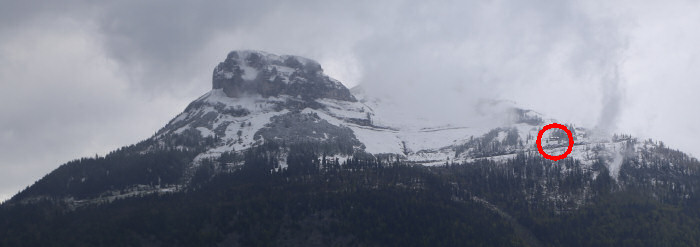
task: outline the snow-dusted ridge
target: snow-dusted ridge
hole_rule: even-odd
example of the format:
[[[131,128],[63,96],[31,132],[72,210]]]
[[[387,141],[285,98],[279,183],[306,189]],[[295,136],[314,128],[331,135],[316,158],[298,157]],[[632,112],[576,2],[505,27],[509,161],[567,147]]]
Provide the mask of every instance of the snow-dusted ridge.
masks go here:
[[[449,125],[427,126],[422,122],[408,119],[394,120],[374,111],[382,101],[366,96],[361,88],[346,89],[336,80],[324,75],[321,66],[313,60],[296,56],[280,56],[258,51],[235,51],[228,54],[227,59],[214,70],[214,89],[193,102],[188,109],[168,124],[178,128],[165,128],[158,136],[178,134],[192,128],[205,137],[216,136],[222,140],[214,146],[197,156],[193,162],[194,168],[203,160],[216,158],[225,152],[240,152],[266,142],[258,132],[271,124],[271,119],[295,112],[315,116],[334,126],[349,128],[354,136],[363,145],[357,149],[370,154],[393,154],[413,163],[427,165],[439,165],[447,163],[466,162],[484,158],[496,160],[511,158],[517,153],[536,152],[535,139],[539,130],[546,124],[557,121],[534,111],[517,108],[514,102],[504,101],[481,101],[476,110],[485,114],[499,114],[499,122],[489,126]],[[327,87],[340,88],[342,92],[352,92],[351,96],[330,97],[336,93],[319,93],[312,97],[280,91],[276,95],[249,85],[251,91],[242,90],[232,93],[224,86],[227,82],[236,87],[249,83],[265,85],[281,78],[281,82],[312,83],[326,91],[335,92]],[[592,138],[589,130],[574,127],[575,145],[570,157],[590,165],[600,154],[599,148],[592,154],[594,147],[604,146],[608,157],[619,157],[613,153],[622,143]],[[548,154],[564,153],[567,142],[553,136],[553,132],[547,131],[542,144]],[[479,150],[481,145],[498,145],[500,149],[487,152]],[[202,116],[207,116],[207,123],[201,123]],[[261,75],[269,76],[268,80],[261,80]],[[230,80],[239,76],[239,81]]]
[[[223,155],[242,154],[247,150],[271,142],[282,143],[317,143],[349,147],[341,150],[331,150],[323,154],[342,162],[357,154],[385,157],[391,155],[408,163],[429,166],[472,162],[485,159],[500,163],[514,159],[519,154],[538,155],[535,138],[544,125],[557,121],[534,111],[518,108],[513,102],[497,101],[483,101],[476,111],[484,115],[484,124],[465,123],[448,125],[410,118],[410,114],[402,115],[385,115],[387,109],[380,109],[385,102],[365,96],[360,88],[349,90],[336,80],[325,75],[320,65],[312,60],[295,56],[279,56],[259,51],[234,51],[213,71],[213,89],[197,99],[146,142],[149,146],[139,146],[137,152],[143,154],[159,152],[165,149],[196,150],[185,168],[184,178],[176,184],[160,185],[131,184],[128,190],[105,191],[93,198],[75,200],[67,196],[64,201],[76,206],[109,202],[121,198],[149,194],[174,193],[189,185],[196,171],[204,164],[214,162]],[[623,160],[630,159],[642,160],[642,153],[659,146],[651,141],[639,142],[630,137],[621,138],[596,135],[589,129],[568,125],[574,136],[573,150],[566,160],[552,163],[557,166],[573,159],[585,169],[593,171],[596,162],[603,161],[613,180],[619,177]],[[555,131],[547,131],[543,137],[542,144],[546,152],[553,155],[564,153],[568,144],[567,138]],[[283,150],[277,160],[280,164],[270,172],[285,170],[287,166],[287,152]],[[241,160],[217,168],[215,172],[229,172],[241,168]],[[42,196],[24,199],[25,203],[40,200]],[[564,172],[572,168],[562,165]],[[599,175],[597,171],[592,173],[593,179]]]

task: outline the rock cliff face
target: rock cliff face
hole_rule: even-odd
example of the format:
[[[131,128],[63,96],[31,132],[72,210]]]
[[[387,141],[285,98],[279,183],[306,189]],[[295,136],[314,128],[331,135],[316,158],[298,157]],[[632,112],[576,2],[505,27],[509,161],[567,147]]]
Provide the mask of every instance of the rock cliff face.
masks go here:
[[[287,95],[307,100],[312,100],[324,98],[355,102],[355,97],[339,82],[324,74],[320,64],[312,60],[296,56],[280,56],[258,51],[234,51],[229,53],[225,61],[220,63],[213,71],[213,89],[222,89],[228,97],[238,97],[244,94],[259,94],[265,97]]]

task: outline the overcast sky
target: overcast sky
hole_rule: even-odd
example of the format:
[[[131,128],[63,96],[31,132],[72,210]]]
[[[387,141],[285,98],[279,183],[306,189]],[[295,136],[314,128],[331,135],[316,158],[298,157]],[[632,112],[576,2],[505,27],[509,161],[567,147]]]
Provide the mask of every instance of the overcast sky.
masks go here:
[[[700,3],[696,1],[445,1],[437,4],[433,1],[172,1],[115,1],[111,3],[96,3],[92,1],[0,1],[0,199],[7,198],[67,161],[84,156],[104,155],[111,150],[148,138],[194,99],[211,89],[211,72],[230,50],[251,49],[309,57],[320,62],[327,73],[350,87],[360,85],[379,97],[386,91],[398,102],[437,119],[457,121],[468,116],[459,111],[480,99],[507,99],[555,118],[583,126],[662,140],[669,145],[700,157],[700,146],[694,138],[700,137],[700,81],[700,31]]]

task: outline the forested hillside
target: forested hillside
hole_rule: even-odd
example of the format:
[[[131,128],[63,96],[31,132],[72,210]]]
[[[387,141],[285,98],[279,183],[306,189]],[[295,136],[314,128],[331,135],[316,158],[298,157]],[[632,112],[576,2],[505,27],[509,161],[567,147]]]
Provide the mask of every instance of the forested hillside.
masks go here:
[[[0,245],[5,246],[316,246],[697,246],[700,242],[700,201],[693,197],[678,196],[676,186],[692,186],[683,184],[650,190],[639,186],[624,188],[607,174],[605,166],[597,165],[598,170],[582,170],[577,162],[569,160],[556,163],[523,153],[508,162],[498,164],[488,161],[432,167],[408,165],[393,157],[377,159],[370,156],[351,158],[343,162],[330,158],[323,159],[322,148],[270,144],[249,150],[241,157],[226,155],[200,166],[193,184],[180,193],[158,193],[118,200],[112,203],[90,204],[75,208],[59,200],[46,199],[33,204],[6,204],[0,207]],[[239,158],[245,161],[243,165],[227,168],[232,172],[218,173],[212,172]],[[275,161],[281,150],[290,152],[286,167],[281,169]],[[625,174],[645,171],[627,163],[623,168]],[[88,158],[84,162],[99,162]],[[594,180],[591,173],[599,173]]]

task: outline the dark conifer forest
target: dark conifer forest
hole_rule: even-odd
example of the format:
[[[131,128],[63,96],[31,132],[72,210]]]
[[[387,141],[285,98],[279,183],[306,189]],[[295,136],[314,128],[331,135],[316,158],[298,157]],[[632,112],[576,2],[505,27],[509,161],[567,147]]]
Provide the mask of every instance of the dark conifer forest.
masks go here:
[[[45,198],[30,204],[16,203],[16,199],[35,194],[69,195],[77,199],[92,196],[104,186],[119,186],[118,180],[160,187],[187,177],[182,168],[194,153],[166,149],[145,155],[131,153],[129,147],[103,157],[88,158],[68,163],[57,170],[58,175],[46,176],[33,187],[0,207],[0,246],[699,246],[700,239],[700,202],[694,197],[684,197],[687,188],[697,188],[698,176],[691,173],[668,180],[668,186],[644,187],[642,181],[629,182],[632,177],[641,180],[659,164],[623,164],[620,182],[610,178],[604,165],[585,171],[577,161],[565,160],[555,163],[527,153],[520,153],[513,159],[498,164],[484,159],[468,163],[429,167],[407,163],[393,156],[378,158],[360,155],[341,161],[323,156],[324,147],[309,145],[288,145],[269,143],[242,153],[229,153],[203,163],[192,173],[190,185],[176,193],[157,193],[130,197],[107,203],[97,203],[74,206],[60,200]],[[90,173],[94,181],[62,187],[50,179],[59,177],[62,172],[69,174]],[[289,152],[286,167],[282,168],[277,161],[282,151]],[[139,167],[139,172],[120,172],[118,164]],[[678,168],[696,162],[677,156]],[[156,170],[160,177],[148,177],[148,170]],[[116,177],[98,175],[108,170]]]

